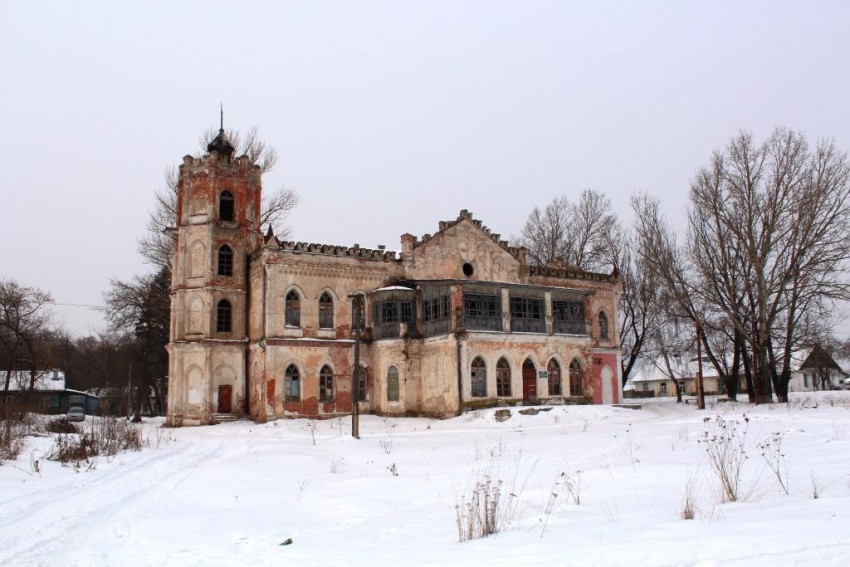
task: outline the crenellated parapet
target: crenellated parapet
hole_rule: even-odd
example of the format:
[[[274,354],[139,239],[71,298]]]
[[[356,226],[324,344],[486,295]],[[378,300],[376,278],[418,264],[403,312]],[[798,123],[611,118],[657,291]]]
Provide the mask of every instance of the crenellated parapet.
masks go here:
[[[246,154],[235,158],[225,155],[221,155],[214,151],[200,156],[184,155],[181,167],[194,168],[213,165],[236,167],[247,170],[253,170],[258,174],[262,174],[262,168],[258,165],[252,162]]]
[[[384,247],[380,246],[376,249],[366,248],[360,247],[358,243],[350,247],[345,246],[289,241],[277,241],[280,252],[287,252],[297,254],[308,254],[338,257],[344,257],[387,262],[400,262],[400,256],[396,251],[388,250]]]
[[[603,282],[616,282],[620,280],[616,273],[608,274],[584,271],[577,269],[566,268],[547,266],[529,266],[529,275],[534,276],[564,279],[573,279]]]

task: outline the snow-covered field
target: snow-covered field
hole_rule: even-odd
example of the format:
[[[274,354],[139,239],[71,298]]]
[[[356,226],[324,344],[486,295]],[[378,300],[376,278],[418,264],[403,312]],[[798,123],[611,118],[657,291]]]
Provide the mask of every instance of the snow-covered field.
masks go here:
[[[640,410],[596,406],[556,407],[536,415],[520,415],[515,407],[509,420],[499,423],[490,409],[443,421],[362,416],[360,441],[350,437],[349,419],[277,421],[262,425],[243,422],[196,428],[164,429],[158,419],[144,425],[150,448],[97,460],[88,471],[41,460],[52,439],[34,437],[18,460],[0,466],[0,564],[17,566],[216,565],[736,565],[850,565],[850,391],[797,396],[789,405],[712,404],[704,412],[668,401],[644,401]],[[715,429],[718,414],[745,436],[740,501],[724,503],[699,440],[707,429]],[[458,542],[457,505],[467,500],[476,481],[501,482],[503,510],[515,509],[504,530],[487,538]],[[781,433],[780,472],[788,470],[787,495],[757,445]],[[688,483],[696,507],[694,520],[681,519]]]

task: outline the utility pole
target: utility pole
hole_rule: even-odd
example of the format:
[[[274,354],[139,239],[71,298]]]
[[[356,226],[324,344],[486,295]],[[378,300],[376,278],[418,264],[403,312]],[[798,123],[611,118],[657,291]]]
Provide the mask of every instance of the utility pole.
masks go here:
[[[698,409],[703,410],[705,409],[705,402],[703,382],[701,347],[701,323],[699,318],[696,319],[697,360],[698,364],[697,375],[697,393],[698,397],[697,404]]]
[[[363,324],[363,308],[364,298],[362,294],[356,294],[351,296],[353,313],[352,321],[354,329],[354,369],[352,373],[352,437],[359,439],[359,398],[361,371],[360,366],[360,335]]]
[[[128,371],[127,406],[127,416],[130,417],[132,413],[132,363],[130,361]]]

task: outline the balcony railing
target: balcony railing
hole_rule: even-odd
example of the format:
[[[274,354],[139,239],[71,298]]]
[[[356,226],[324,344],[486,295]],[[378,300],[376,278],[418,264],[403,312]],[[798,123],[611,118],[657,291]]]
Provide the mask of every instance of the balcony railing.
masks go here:
[[[502,331],[502,320],[501,316],[496,317],[482,316],[478,316],[464,315],[464,327],[468,330]]]
[[[452,330],[451,319],[447,318],[424,322],[422,324],[422,330],[425,337],[449,334]]]
[[[545,321],[542,319],[518,318],[511,318],[511,331],[514,332],[542,333],[546,333],[545,325]]]
[[[374,326],[373,330],[374,336],[376,340],[396,338],[408,338],[413,339],[418,338],[415,325],[411,323],[403,323],[393,322],[391,323],[381,323]]]
[[[554,320],[553,323],[553,332],[559,334],[564,334],[587,335],[587,325],[585,321]]]

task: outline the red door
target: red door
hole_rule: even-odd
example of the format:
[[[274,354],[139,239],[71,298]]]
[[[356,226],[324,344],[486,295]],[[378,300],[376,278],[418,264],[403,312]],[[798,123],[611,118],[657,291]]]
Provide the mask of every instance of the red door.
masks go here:
[[[523,364],[522,368],[523,388],[523,402],[532,402],[532,403],[537,401],[537,388],[536,384],[537,376],[536,368],[531,360],[527,359]]]
[[[232,386],[220,386],[218,392],[218,413],[228,414],[232,412],[232,407],[231,403],[232,399]]]

